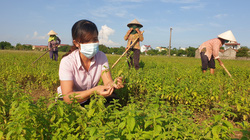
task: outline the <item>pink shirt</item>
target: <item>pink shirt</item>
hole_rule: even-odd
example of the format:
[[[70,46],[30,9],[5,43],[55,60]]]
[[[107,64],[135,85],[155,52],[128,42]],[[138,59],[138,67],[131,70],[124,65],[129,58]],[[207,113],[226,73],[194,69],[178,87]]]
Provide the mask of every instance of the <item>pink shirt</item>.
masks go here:
[[[206,50],[205,54],[208,58],[210,60],[213,54],[214,58],[214,59],[218,59],[219,57],[219,52],[220,48],[222,45],[221,41],[219,40],[221,39],[215,38],[210,40],[209,40],[205,42],[200,45],[199,49],[200,53],[202,49],[205,48],[206,48]]]
[[[82,91],[90,89],[96,86],[98,86],[97,85],[99,81],[103,70],[109,69],[108,59],[104,53],[100,51],[92,58],[90,66],[89,71],[85,70],[81,63],[80,57],[79,50],[75,50],[67,56],[62,59],[60,63],[59,70],[59,79],[63,81],[66,80],[73,80],[74,85],[73,87],[73,91]],[[63,93],[61,91],[61,87],[57,87],[59,88],[57,90],[59,94]]]

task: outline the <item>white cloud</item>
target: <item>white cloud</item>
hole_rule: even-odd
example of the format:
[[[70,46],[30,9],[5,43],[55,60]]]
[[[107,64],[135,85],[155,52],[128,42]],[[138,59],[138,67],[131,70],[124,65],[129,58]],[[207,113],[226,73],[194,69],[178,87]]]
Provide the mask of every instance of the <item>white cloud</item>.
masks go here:
[[[42,36],[38,36],[38,32],[36,30],[33,34],[33,35],[32,39],[36,39],[41,40],[46,39],[47,35]]]
[[[200,1],[198,0],[161,0],[162,2],[171,3],[195,3]]]
[[[229,16],[227,14],[218,14],[213,17],[219,19]]]
[[[128,12],[127,13],[126,7],[122,7],[110,6],[104,6],[104,7],[97,9],[94,10],[90,12],[94,17],[101,18],[106,18],[106,17],[114,15],[118,17],[123,17],[127,16]]]
[[[181,9],[185,10],[196,9],[200,9],[204,8],[204,5],[203,4],[199,4],[197,5],[192,5],[186,6],[182,6]]]
[[[103,25],[101,28],[101,29],[99,33],[99,43],[102,44],[103,44],[109,47],[112,46],[120,46],[120,44],[118,43],[116,43],[109,39],[109,36],[114,34],[115,30],[112,29],[106,25]]]

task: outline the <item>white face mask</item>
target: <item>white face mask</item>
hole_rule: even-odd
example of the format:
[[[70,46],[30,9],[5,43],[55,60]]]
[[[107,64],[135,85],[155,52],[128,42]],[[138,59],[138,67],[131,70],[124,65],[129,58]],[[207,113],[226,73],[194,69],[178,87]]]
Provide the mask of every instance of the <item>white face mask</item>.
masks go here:
[[[80,44],[81,49],[80,52],[89,59],[91,59],[94,55],[95,57],[95,55],[99,50],[99,43],[89,43],[87,44]]]

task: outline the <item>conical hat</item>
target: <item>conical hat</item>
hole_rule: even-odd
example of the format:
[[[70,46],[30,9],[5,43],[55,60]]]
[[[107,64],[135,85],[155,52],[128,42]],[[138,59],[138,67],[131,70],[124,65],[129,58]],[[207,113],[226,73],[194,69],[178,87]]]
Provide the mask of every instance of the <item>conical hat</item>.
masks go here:
[[[142,28],[143,26],[143,25],[139,23],[135,18],[134,20],[133,20],[129,23],[127,24],[128,28],[131,24],[136,24],[141,26]]]
[[[54,31],[52,30],[47,34],[50,35],[56,35],[58,34]]]
[[[236,43],[236,40],[231,30],[229,30],[217,36],[220,38],[231,41],[235,41]]]

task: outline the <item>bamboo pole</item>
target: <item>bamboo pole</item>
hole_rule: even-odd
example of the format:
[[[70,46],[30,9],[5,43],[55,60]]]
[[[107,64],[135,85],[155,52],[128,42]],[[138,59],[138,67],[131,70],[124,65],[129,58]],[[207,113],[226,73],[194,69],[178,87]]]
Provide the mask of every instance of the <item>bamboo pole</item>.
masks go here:
[[[113,65],[111,68],[112,70],[114,67],[120,60],[128,51],[133,45],[134,47],[134,45],[137,41],[139,38],[140,37],[136,38],[136,40],[133,40],[135,41],[131,43],[133,44],[129,45],[129,48],[128,46],[126,50],[120,57],[119,59],[118,57],[118,59]],[[145,32],[143,31],[140,33],[142,34]]]
[[[223,68],[227,73],[231,78],[232,76],[231,75],[224,65],[224,64],[221,65]]]
[[[31,64],[33,64],[37,61],[48,52],[50,51],[48,50],[37,59]]]

